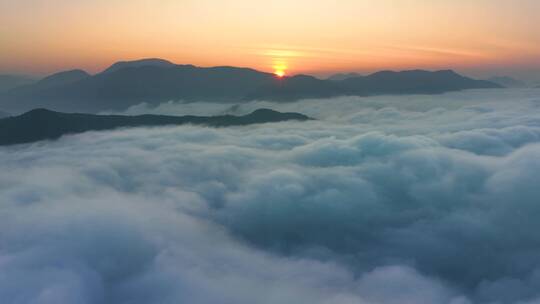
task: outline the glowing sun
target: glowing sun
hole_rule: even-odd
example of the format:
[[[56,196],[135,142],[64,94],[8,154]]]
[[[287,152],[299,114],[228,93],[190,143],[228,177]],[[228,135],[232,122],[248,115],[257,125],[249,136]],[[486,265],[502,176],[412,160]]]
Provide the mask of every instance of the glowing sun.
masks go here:
[[[278,64],[280,65],[276,65],[272,68],[274,68],[274,74],[278,77],[284,77],[286,73],[287,66],[283,64]]]

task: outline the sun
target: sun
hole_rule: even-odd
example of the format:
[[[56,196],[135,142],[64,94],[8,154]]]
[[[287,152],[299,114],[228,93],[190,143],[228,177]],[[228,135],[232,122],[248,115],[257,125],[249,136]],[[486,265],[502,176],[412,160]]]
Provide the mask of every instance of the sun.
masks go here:
[[[273,66],[274,70],[274,74],[278,77],[280,78],[285,76],[287,67],[285,64],[277,64]]]

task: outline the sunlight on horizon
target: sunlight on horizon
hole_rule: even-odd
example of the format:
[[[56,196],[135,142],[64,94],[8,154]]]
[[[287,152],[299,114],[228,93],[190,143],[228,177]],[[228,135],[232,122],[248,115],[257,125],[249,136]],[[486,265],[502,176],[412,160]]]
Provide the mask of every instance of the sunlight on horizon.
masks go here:
[[[0,0],[0,15],[3,25],[0,29],[0,72],[42,74],[77,68],[93,73],[100,71],[116,61],[146,58],[163,58],[179,64],[193,64],[199,66],[213,66],[226,65],[248,67],[267,72],[275,72],[276,59],[286,61],[286,74],[304,74],[326,75],[337,72],[353,71],[365,73],[385,69],[455,69],[475,75],[492,75],[504,71],[524,72],[533,69],[540,70],[540,30],[535,17],[540,8],[540,1],[522,0],[511,2],[501,0],[485,1],[438,1],[416,0],[399,1],[383,0],[375,2],[362,0],[324,1],[299,0],[294,2],[279,0],[269,2],[241,0],[221,1],[181,1],[113,0],[104,2],[84,0],[58,1],[53,10],[47,0],[10,1]]]
[[[287,66],[285,63],[281,62],[282,63],[278,63],[273,66],[274,72],[274,74],[278,76],[279,77],[284,77],[286,74]]]

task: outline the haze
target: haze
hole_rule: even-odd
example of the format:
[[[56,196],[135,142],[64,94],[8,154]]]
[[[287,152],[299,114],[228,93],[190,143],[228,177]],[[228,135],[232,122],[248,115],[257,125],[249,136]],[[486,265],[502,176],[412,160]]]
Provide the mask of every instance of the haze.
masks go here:
[[[540,10],[540,2],[535,0],[505,1],[501,0],[453,1],[434,0],[373,1],[357,0],[327,1],[297,0],[256,1],[240,0],[233,1],[187,0],[183,1],[113,0],[107,1],[69,0],[0,0],[0,73],[13,73],[42,75],[71,68],[82,68],[90,72],[98,72],[115,61],[149,57],[165,58],[174,62],[206,66],[223,65],[246,66],[265,71],[275,71],[279,66],[288,74],[307,73],[322,76],[343,71],[368,72],[383,69],[398,69],[417,68],[436,69],[451,68],[479,77],[507,74],[536,82],[540,64],[540,28],[537,24],[537,15]]]

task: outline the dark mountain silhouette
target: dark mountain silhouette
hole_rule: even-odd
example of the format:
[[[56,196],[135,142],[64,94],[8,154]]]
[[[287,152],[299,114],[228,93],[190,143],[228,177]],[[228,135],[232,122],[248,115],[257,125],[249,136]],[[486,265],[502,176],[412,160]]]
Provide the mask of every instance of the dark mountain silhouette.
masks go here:
[[[110,110],[124,110],[131,106],[144,102],[153,105],[168,101],[178,101],[193,102],[198,101],[233,102],[257,100],[291,101],[304,98],[320,98],[344,95],[409,94],[431,94],[457,90],[480,88],[495,88],[500,86],[491,82],[476,80],[461,76],[451,71],[427,72],[429,71],[381,72],[370,75],[350,78],[340,81],[321,80],[311,76],[303,75],[279,78],[272,74],[260,72],[252,69],[222,66],[205,68],[191,65],[177,65],[160,59],[146,59],[137,61],[116,63],[101,73],[91,76],[81,71],[69,71],[50,76],[36,84],[17,88],[0,94],[0,109],[14,113],[21,113],[37,107],[42,107],[65,112],[86,112],[91,113]]]
[[[92,76],[82,70],[70,70],[53,74],[42,79],[34,83],[17,87],[7,92],[8,96],[18,96],[20,100],[31,99],[45,95],[49,92],[54,92],[58,88],[62,89],[71,84],[91,77]]]
[[[66,112],[95,112],[107,110],[124,110],[130,106],[145,102],[153,105],[172,100],[179,100],[191,102],[204,100],[222,102],[236,102],[242,99],[254,89],[274,80],[273,74],[263,73],[247,68],[225,67],[202,68],[189,65],[157,66],[151,65],[133,66],[129,66],[118,69],[108,69],[104,72],[82,80],[65,85],[60,88],[43,89],[35,87],[27,87],[22,90],[14,90],[6,92],[1,98],[0,108],[6,110],[19,113],[37,107],[43,107]]]
[[[489,78],[486,80],[500,85],[507,88],[523,88],[528,87],[526,83],[511,77],[507,76],[497,76]]]
[[[349,78],[339,82],[350,94],[359,95],[398,94],[436,94],[453,91],[468,89],[491,88],[499,88],[502,86],[483,80],[476,80],[462,76],[450,70],[444,70],[432,72],[421,70],[413,70],[400,72],[388,71],[383,71],[362,77]]]
[[[353,72],[349,73],[340,73],[332,75],[326,79],[336,81],[341,81],[349,78],[360,77],[364,76],[358,73]]]
[[[296,120],[303,121],[311,118],[298,113],[282,113],[268,109],[259,109],[247,115],[241,116],[226,115],[206,117],[202,116],[175,116],[153,115],[128,116],[118,115],[101,115],[57,112],[44,109],[35,109],[18,116],[0,119],[0,145],[7,145],[31,142],[48,139],[56,139],[63,135],[94,130],[107,130],[122,127],[155,126],[191,124],[204,125],[216,127],[239,126],[252,124]]]
[[[144,59],[132,61],[123,61],[117,62],[110,66],[110,67],[103,71],[103,73],[108,73],[116,71],[125,68],[134,68],[147,66],[162,67],[174,67],[174,64],[166,60],[155,58],[147,58],[149,59]]]
[[[43,89],[66,85],[85,79],[92,76],[86,72],[82,70],[75,69],[73,70],[65,71],[53,74],[42,79],[34,84],[34,88],[38,87]]]
[[[251,93],[245,96],[244,100],[261,100],[284,101],[290,101],[307,98],[322,98],[343,95],[344,92],[342,87],[338,84],[331,81],[323,80],[307,75],[299,75],[295,76],[279,78],[273,77],[263,85],[257,88]]]
[[[30,84],[36,82],[36,79],[33,78],[29,76],[12,75],[8,75],[6,74],[4,75],[0,75],[0,92],[3,92],[24,85]]]

